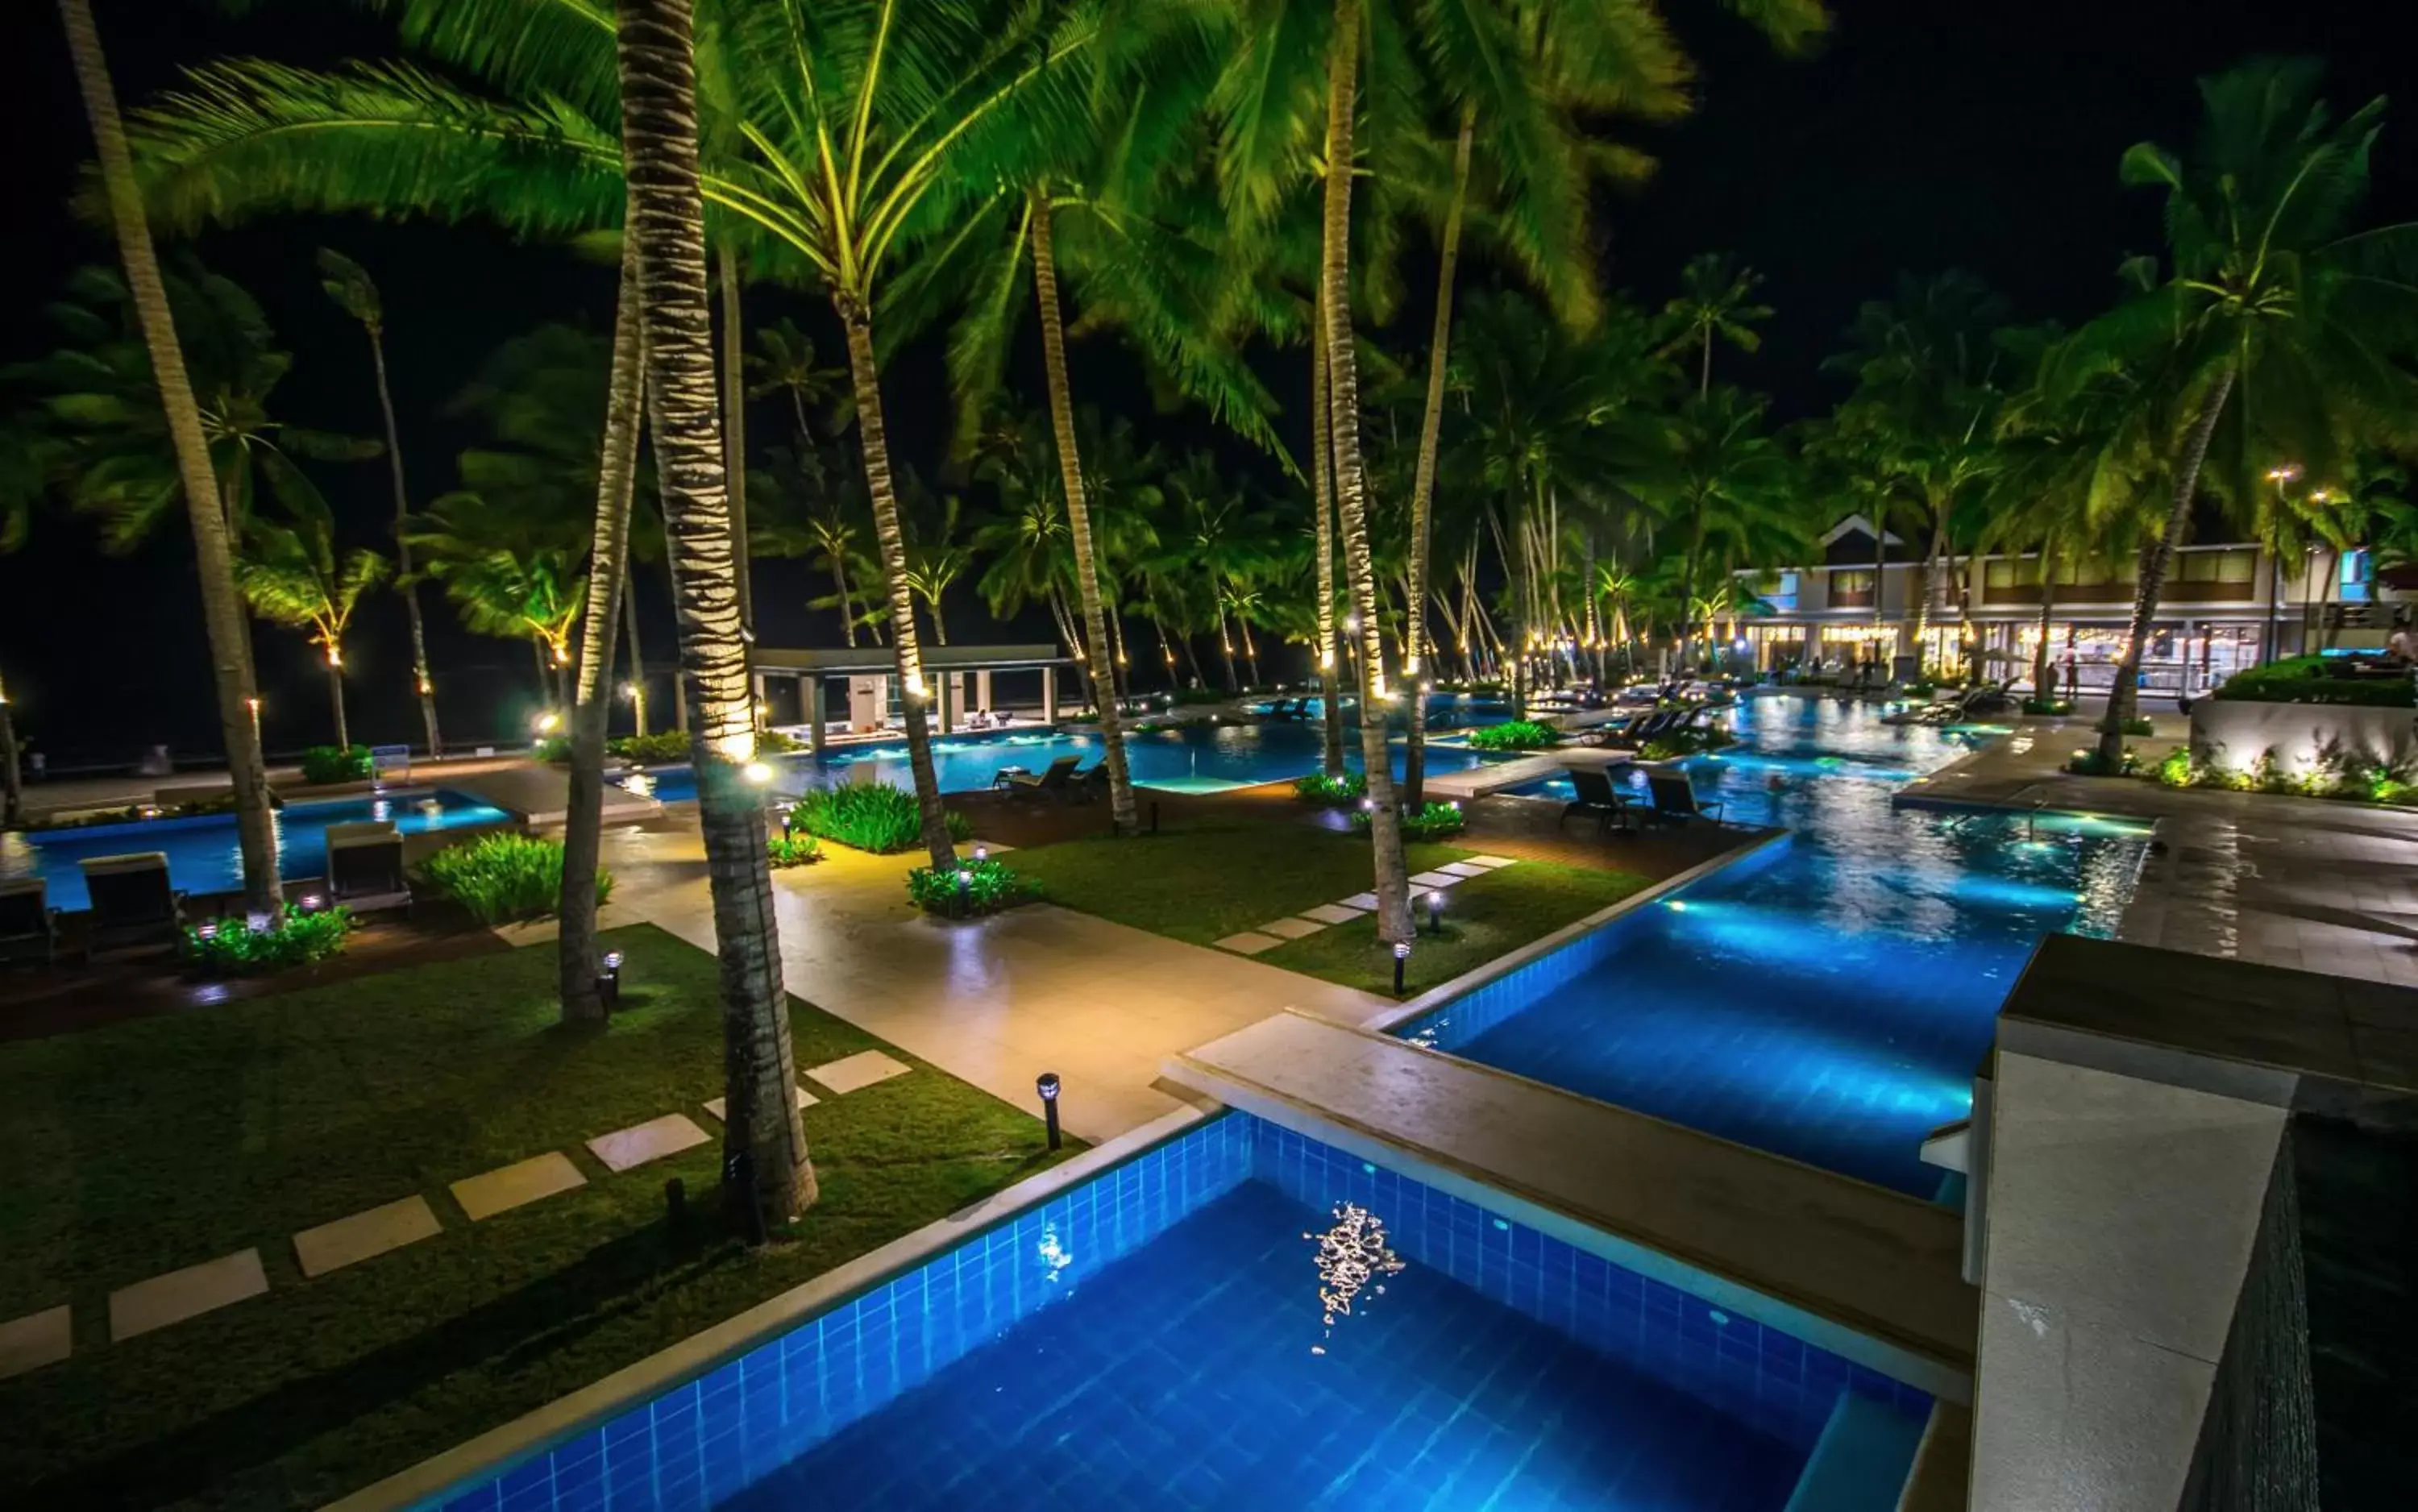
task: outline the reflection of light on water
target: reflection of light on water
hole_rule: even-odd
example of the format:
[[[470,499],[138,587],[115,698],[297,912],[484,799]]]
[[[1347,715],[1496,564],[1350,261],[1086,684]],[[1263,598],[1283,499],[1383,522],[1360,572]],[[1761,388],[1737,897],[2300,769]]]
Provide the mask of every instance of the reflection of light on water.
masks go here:
[[[1054,1284],[1059,1280],[1061,1274],[1072,1263],[1073,1256],[1063,1245],[1055,1220],[1045,1220],[1035,1251],[1045,1267],[1045,1279]]]
[[[373,819],[382,821],[387,820],[390,817],[392,810],[391,803],[384,799],[378,799],[374,801],[371,806],[371,816]]]
[[[1320,1248],[1314,1259],[1321,1279],[1319,1294],[1328,1338],[1338,1317],[1351,1315],[1354,1299],[1365,1287],[1373,1295],[1383,1295],[1385,1288],[1381,1277],[1400,1274],[1407,1264],[1388,1246],[1382,1219],[1349,1201],[1332,1209],[1337,1223],[1324,1234],[1305,1232],[1303,1238],[1316,1241]],[[1312,1346],[1311,1353],[1323,1355],[1326,1351],[1324,1344]]]
[[[644,798],[652,796],[655,788],[655,779],[652,774],[641,771],[632,773],[623,779],[620,786],[632,794]]]

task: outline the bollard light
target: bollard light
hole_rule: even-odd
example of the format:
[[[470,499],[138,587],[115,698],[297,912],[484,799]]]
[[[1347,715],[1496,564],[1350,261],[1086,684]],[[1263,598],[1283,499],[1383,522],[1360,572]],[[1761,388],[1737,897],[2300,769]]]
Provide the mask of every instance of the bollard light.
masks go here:
[[[607,1014],[617,1011],[619,1003],[619,978],[623,960],[622,953],[617,951],[606,953],[602,959],[602,969],[595,980],[595,986],[601,1004]]]
[[[1442,931],[1441,921],[1445,899],[1442,890],[1431,890],[1427,893],[1426,902],[1431,932],[1439,935]]]
[[[306,912],[316,912],[322,908],[324,900],[320,894],[314,893],[305,894],[300,901],[301,909]]]
[[[1412,951],[1409,941],[1397,941],[1393,947],[1394,962],[1393,988],[1395,997],[1400,998],[1404,994],[1404,974],[1406,963]]]
[[[987,846],[977,845],[973,852],[973,859],[978,863],[987,862],[988,858],[988,853]]]
[[[742,767],[742,776],[751,786],[763,787],[772,783],[774,773],[771,765],[760,760],[750,760]]]
[[[1035,1088],[1043,1106],[1048,1150],[1058,1151],[1062,1144],[1059,1109],[1061,1079],[1055,1072],[1045,1072],[1036,1078]]]

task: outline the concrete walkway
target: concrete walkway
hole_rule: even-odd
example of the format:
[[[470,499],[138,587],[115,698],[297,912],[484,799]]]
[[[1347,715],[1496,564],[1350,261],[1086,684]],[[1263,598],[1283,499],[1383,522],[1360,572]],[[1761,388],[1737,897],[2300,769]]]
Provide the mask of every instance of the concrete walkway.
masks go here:
[[[1354,1023],[1385,1005],[1371,995],[1043,903],[979,920],[954,922],[926,917],[908,902],[903,880],[921,854],[875,858],[832,845],[818,863],[773,873],[786,985],[803,999],[1017,1106],[1035,1109],[1034,1077],[1048,1070],[1062,1076],[1061,1117],[1069,1132],[1097,1143],[1182,1107],[1178,1096],[1155,1086],[1165,1059],[1290,1007]],[[700,835],[687,826],[656,825],[608,832],[604,859],[617,878],[612,910],[620,919],[645,919],[708,951],[715,946]]]
[[[2058,770],[2074,750],[2091,740],[2087,723],[2027,722],[2012,734],[1900,791],[1899,806],[2089,813],[2155,821],[2163,849],[2149,858],[2118,935],[2124,941],[2418,987],[2418,810],[2281,795],[2166,787],[2151,780],[2077,777]],[[2135,741],[2149,760],[2176,742]]]

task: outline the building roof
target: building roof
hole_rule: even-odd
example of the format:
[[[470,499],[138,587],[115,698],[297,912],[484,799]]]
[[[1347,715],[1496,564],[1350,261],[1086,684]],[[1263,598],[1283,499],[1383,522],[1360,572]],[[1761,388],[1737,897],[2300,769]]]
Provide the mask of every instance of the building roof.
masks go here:
[[[761,671],[856,675],[894,674],[896,669],[894,650],[887,646],[793,649],[758,645],[751,655],[754,665]],[[957,671],[1033,669],[1070,663],[1054,643],[1017,645],[926,645],[921,649],[921,663],[926,671]]]

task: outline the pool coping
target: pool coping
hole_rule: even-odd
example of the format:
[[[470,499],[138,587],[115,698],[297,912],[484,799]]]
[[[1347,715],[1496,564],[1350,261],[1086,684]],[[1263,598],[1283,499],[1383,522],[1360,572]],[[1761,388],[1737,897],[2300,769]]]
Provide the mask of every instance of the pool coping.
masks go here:
[[[1353,1027],[1385,1034],[1565,947],[1590,933],[1685,887],[1794,838],[1794,831],[1770,827],[1760,834],[1679,872],[1648,884],[1612,904],[1505,955],[1492,959],[1408,1000],[1379,1009]]]
[[[377,1512],[436,1505],[449,1493],[487,1479],[683,1384],[930,1260],[1140,1155],[1229,1109],[1186,1105],[852,1259],[545,1404],[325,1504],[321,1512]]]

